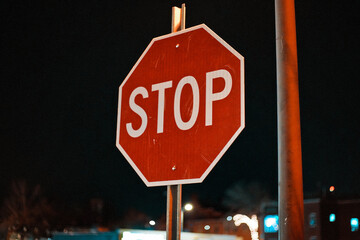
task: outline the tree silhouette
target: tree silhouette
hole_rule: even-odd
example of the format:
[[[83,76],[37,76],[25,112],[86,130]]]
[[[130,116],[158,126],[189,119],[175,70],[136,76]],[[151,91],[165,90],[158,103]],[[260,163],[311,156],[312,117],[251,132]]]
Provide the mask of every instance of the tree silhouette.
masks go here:
[[[5,199],[2,211],[1,224],[9,229],[9,232],[15,232],[21,235],[22,240],[27,235],[31,235],[35,238],[42,236],[46,237],[50,234],[48,230],[50,226],[49,219],[54,213],[52,208],[46,199],[41,194],[40,186],[38,185],[30,189],[27,185],[25,181],[16,181],[12,183],[10,195]]]
[[[150,226],[148,226],[150,220],[151,220],[149,216],[139,210],[132,208],[131,208],[127,210],[121,222],[121,226],[127,228],[143,229]]]
[[[253,214],[259,212],[261,203],[270,199],[268,192],[259,184],[255,182],[247,184],[241,181],[236,182],[225,191],[225,195],[222,203],[224,207],[228,208],[231,212],[240,212],[244,214]]]

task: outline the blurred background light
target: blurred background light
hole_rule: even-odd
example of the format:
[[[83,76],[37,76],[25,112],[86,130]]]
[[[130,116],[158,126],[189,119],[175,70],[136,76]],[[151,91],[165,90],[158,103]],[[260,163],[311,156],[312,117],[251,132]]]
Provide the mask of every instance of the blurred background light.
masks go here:
[[[269,233],[274,233],[278,231],[279,227],[279,220],[277,215],[267,215],[264,219],[264,232]]]
[[[185,210],[188,211],[194,210],[193,209],[193,205],[189,203],[187,203],[184,207]]]
[[[354,232],[359,230],[359,222],[358,218],[351,218],[350,222],[351,226],[351,231]]]
[[[333,213],[332,212],[329,216],[329,221],[331,222],[335,222],[336,218],[336,215]]]

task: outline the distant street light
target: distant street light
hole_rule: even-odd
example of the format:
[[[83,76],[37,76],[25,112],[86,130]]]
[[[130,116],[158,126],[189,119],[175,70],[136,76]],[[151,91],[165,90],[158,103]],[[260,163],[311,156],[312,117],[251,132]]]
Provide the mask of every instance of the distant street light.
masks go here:
[[[184,210],[187,211],[191,211],[193,209],[193,205],[191,203],[187,203],[184,207]]]
[[[153,220],[152,220],[148,222],[150,223],[149,224],[152,226],[153,226],[157,223]]]
[[[193,205],[191,203],[187,203],[181,210],[181,231],[183,231],[184,223],[184,211],[187,211],[188,212],[193,210]]]

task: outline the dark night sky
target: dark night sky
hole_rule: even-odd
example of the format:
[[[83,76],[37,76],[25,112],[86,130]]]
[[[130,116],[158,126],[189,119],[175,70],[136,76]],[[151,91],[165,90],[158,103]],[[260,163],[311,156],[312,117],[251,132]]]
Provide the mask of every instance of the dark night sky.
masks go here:
[[[4,1],[0,4],[1,40],[0,137],[0,202],[8,193],[10,182],[16,179],[24,179],[33,184],[40,183],[48,195],[60,196],[70,203],[85,201],[92,197],[100,197],[115,206],[121,212],[133,207],[151,214],[160,214],[165,211],[165,187],[147,188],[120,153],[115,144],[118,87],[152,39],[170,32],[172,5],[180,6],[181,1],[139,1],[135,0],[109,1]],[[339,194],[360,194],[360,96],[359,65],[360,61],[358,1],[303,1],[296,2],[301,119],[305,196],[317,191],[320,185],[335,185]],[[276,86],[274,1],[253,0],[249,1],[210,1],[188,1],[186,21],[187,27],[204,23],[245,57],[246,128],[202,184],[183,185],[184,201],[195,192],[212,203],[220,200],[226,188],[236,181],[259,182],[275,196],[277,191],[277,157]]]

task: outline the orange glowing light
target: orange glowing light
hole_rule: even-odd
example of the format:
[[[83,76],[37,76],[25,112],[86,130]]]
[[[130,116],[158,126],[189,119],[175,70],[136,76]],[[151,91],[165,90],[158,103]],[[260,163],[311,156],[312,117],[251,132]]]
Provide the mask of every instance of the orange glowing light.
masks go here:
[[[333,192],[335,189],[334,185],[333,187],[332,185],[329,189],[330,192]]]

